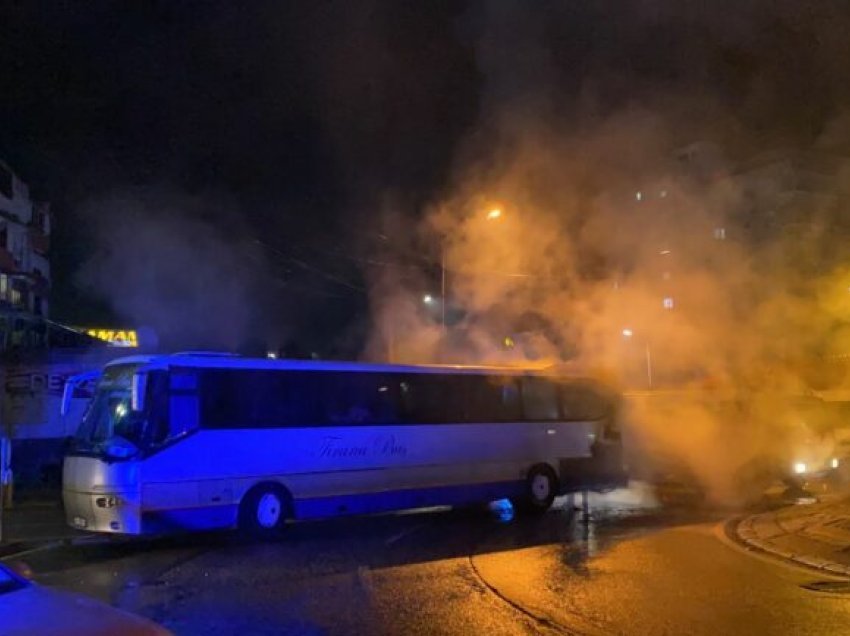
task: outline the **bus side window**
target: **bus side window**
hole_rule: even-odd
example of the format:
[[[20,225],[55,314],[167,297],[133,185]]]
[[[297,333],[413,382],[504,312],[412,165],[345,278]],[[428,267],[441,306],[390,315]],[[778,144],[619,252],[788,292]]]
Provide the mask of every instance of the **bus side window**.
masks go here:
[[[397,390],[398,392],[398,384],[393,377],[379,374],[368,374],[374,377],[369,388],[369,395],[371,395],[373,412],[375,417],[375,423],[386,424],[397,423],[399,420]]]
[[[520,421],[522,414],[522,408],[518,381],[512,377],[504,377],[491,380],[496,390],[495,401],[498,409],[497,413],[498,417],[497,421],[510,422]]]
[[[154,430],[161,435],[163,429],[167,432],[164,441],[174,439],[199,428],[199,410],[198,381],[197,372],[193,370],[173,369],[170,375],[169,390],[164,397],[169,401],[168,409],[159,409],[165,420],[154,423]]]
[[[559,409],[557,396],[556,385],[545,377],[524,377],[522,381],[522,400],[525,419],[535,421],[546,421],[559,419]]]
[[[199,389],[201,408],[201,421],[203,427],[212,429],[225,428],[232,416],[234,411],[230,397],[232,383],[229,382],[231,374],[227,370],[209,369],[200,370]]]
[[[169,408],[169,394],[168,378],[165,373],[158,371],[148,373],[145,413],[146,427],[144,435],[146,442],[154,446],[160,445],[165,442],[168,436]]]
[[[405,422],[414,424],[443,423],[447,422],[447,392],[448,388],[446,377],[436,374],[423,373],[419,374],[410,374],[402,376],[399,385],[399,398],[400,414]]]
[[[461,396],[465,418],[457,421],[465,421],[478,423],[497,422],[513,422],[521,420],[521,408],[519,388],[515,379],[510,377],[495,378],[490,376],[469,375],[458,377],[466,389]]]
[[[278,390],[276,396],[272,397],[272,406],[273,412],[271,426],[310,426],[322,423],[322,404],[324,388],[322,381],[323,374],[309,371],[298,372],[284,373],[276,372]]]
[[[251,371],[247,373],[241,373],[233,377],[237,388],[233,397],[237,400],[239,420],[251,427],[266,428],[275,426],[280,417],[277,407],[280,401],[281,393],[285,388],[281,381],[281,375],[267,371]]]
[[[563,419],[570,421],[579,421],[600,420],[609,416],[611,408],[603,396],[591,386],[585,385],[561,385],[560,390],[561,404]]]
[[[371,425],[393,423],[398,420],[395,399],[395,387],[391,379],[382,374],[369,372],[358,372],[356,373],[341,373],[324,376],[330,385],[323,404],[326,423],[334,424]]]

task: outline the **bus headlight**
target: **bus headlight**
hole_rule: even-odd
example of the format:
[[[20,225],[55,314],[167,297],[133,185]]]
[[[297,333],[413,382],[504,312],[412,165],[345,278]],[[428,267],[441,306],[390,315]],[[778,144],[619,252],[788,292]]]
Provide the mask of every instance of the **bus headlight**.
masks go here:
[[[807,471],[807,466],[805,462],[795,462],[793,466],[793,470],[795,474],[805,474]]]
[[[833,458],[831,461],[831,466],[833,469],[837,469],[839,466],[839,459],[837,458]]]
[[[95,503],[97,507],[102,508],[112,508],[117,507],[120,503],[120,499],[116,496],[105,496],[96,498]]]

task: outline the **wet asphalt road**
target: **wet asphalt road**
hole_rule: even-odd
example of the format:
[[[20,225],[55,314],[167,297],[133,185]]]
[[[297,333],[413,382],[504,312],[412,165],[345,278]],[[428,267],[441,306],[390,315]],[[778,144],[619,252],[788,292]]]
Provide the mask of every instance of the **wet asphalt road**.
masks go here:
[[[40,582],[86,593],[154,619],[179,634],[598,634],[838,634],[850,630],[850,594],[812,592],[801,586],[824,578],[750,556],[719,537],[722,515],[678,509],[659,509],[628,493],[620,493],[595,502],[588,522],[564,505],[539,519],[513,518],[509,510],[469,511],[437,510],[423,513],[347,519],[295,525],[282,541],[264,544],[243,542],[230,534],[74,546],[27,556]]]

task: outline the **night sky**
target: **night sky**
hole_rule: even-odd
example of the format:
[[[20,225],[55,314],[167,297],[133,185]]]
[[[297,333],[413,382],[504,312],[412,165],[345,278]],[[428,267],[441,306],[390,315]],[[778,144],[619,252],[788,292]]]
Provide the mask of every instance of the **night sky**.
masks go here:
[[[672,124],[683,142],[712,136],[743,156],[774,145],[808,145],[846,112],[850,80],[850,6],[843,2],[663,2],[657,0],[606,2],[276,2],[2,3],[0,15],[0,153],[44,197],[55,203],[53,317],[71,322],[129,319],[78,281],[93,247],[92,214],[107,214],[97,202],[113,197],[148,199],[195,197],[216,205],[165,205],[173,214],[194,216],[214,225],[231,223],[240,241],[261,240],[273,283],[263,283],[275,299],[268,310],[303,331],[305,324],[319,334],[348,327],[368,313],[362,268],[372,236],[380,232],[377,210],[389,200],[411,218],[450,188],[460,160],[483,147],[475,141],[490,134],[495,114],[539,98],[568,125],[588,114],[603,116],[636,102],[678,114]],[[681,118],[683,103],[694,117]]]

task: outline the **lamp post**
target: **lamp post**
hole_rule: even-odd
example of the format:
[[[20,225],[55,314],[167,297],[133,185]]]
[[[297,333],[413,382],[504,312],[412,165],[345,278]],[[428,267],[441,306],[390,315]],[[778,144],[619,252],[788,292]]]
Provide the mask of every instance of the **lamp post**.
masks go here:
[[[651,349],[648,341],[644,341],[646,369],[646,373],[648,388],[652,389],[653,382]],[[631,340],[634,335],[633,329],[628,328],[623,328],[621,333],[624,339]]]
[[[441,248],[441,326],[444,331],[446,328],[447,287],[446,250],[445,241],[443,241]],[[488,222],[497,220],[503,217],[503,210],[499,207],[495,207],[486,212],[485,219]]]
[[[446,254],[445,245],[444,243],[441,250],[441,327],[444,332],[446,328],[446,273],[445,258]]]

